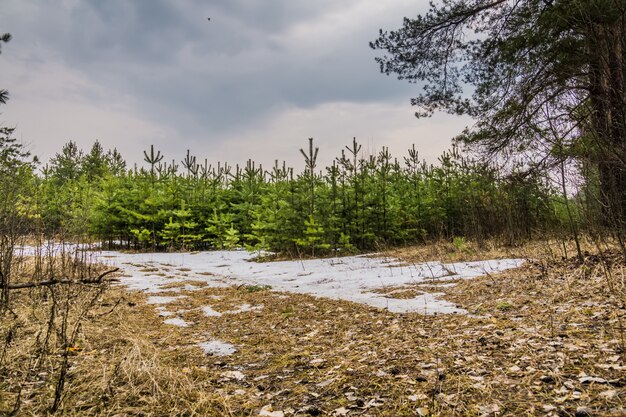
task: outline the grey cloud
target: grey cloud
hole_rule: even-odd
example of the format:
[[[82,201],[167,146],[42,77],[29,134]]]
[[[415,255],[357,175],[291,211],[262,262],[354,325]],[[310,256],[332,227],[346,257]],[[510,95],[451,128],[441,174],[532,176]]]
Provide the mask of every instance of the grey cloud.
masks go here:
[[[169,102],[173,99],[181,112],[197,114],[201,121],[209,119],[215,128],[228,128],[235,118],[241,120],[241,115],[251,120],[266,116],[269,111],[288,105],[311,107],[325,102],[342,101],[375,101],[405,94],[408,87],[380,75],[373,61],[373,53],[367,48],[370,31],[364,30],[347,39],[338,39],[334,45],[319,44],[314,51],[309,49],[289,50],[282,45],[268,45],[259,40],[253,52],[236,54],[207,54],[199,69],[188,67],[184,70],[138,76],[133,86],[138,94],[147,94],[154,97],[154,102]],[[217,30],[215,38],[207,39],[209,43],[228,42],[228,39],[219,39]],[[195,60],[203,60],[202,55],[194,55]]]
[[[111,93],[99,99],[108,100],[117,93],[134,97],[143,116],[175,127],[183,137],[212,139],[251,125],[290,107],[309,108],[329,102],[378,102],[400,97],[408,101],[410,86],[380,75],[367,43],[377,35],[378,27],[388,27],[391,21],[400,24],[402,16],[397,9],[378,16],[380,22],[358,22],[353,29],[335,37],[320,32],[320,41],[311,38],[303,47],[290,43],[291,29],[314,22],[331,14],[348,13],[360,0],[326,0],[311,2],[296,2],[292,0],[225,0],[219,1],[181,0],[99,0],[34,2],[21,0],[2,0],[8,2],[5,20],[0,16],[0,25],[9,27],[14,36],[15,49],[27,49],[37,44]]]
[[[357,0],[320,0],[314,1],[272,0],[258,1],[242,0],[211,1],[212,7],[221,14],[229,16],[236,16],[249,28],[268,33],[279,33],[303,20],[313,20],[341,8],[357,2]]]

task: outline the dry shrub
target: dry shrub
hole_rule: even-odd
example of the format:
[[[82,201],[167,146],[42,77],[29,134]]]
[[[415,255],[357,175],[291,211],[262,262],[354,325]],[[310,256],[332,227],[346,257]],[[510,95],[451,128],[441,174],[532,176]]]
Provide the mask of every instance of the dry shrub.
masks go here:
[[[1,315],[0,326],[0,415],[129,415],[147,415],[154,412],[158,415],[229,415],[228,406],[207,387],[206,391],[199,390],[196,379],[180,373],[179,362],[171,363],[167,349],[153,344],[145,336],[141,325],[158,326],[155,322],[145,323],[145,318],[133,323],[135,307],[143,299],[135,300],[120,288],[111,288],[107,282],[98,284],[62,284],[11,290],[10,305]],[[80,280],[96,276],[104,270],[104,266],[92,264],[88,252],[61,252],[52,256],[43,252],[30,257],[16,256],[11,283],[39,282],[52,279]],[[141,314],[155,315],[151,306]]]

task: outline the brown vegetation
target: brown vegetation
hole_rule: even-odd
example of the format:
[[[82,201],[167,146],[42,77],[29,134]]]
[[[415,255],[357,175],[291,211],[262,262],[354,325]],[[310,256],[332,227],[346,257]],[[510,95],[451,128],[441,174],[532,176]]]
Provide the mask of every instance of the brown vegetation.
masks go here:
[[[287,416],[294,415],[376,416],[455,415],[491,416],[514,415],[625,416],[626,396],[625,361],[626,287],[623,256],[611,251],[587,256],[583,263],[573,259],[536,258],[519,269],[438,288],[446,297],[470,311],[471,315],[439,315],[397,314],[353,303],[246,288],[201,288],[165,306],[191,324],[188,328],[165,324],[153,305],[145,304],[146,296],[114,287],[94,298],[94,293],[78,287],[68,322],[73,324],[89,305],[71,345],[62,345],[52,331],[48,355],[32,356],[53,299],[41,296],[49,288],[19,291],[13,311],[21,318],[12,325],[4,318],[0,327],[3,351],[0,366],[0,412],[9,413],[20,395],[20,415],[44,415],[54,405],[55,387],[63,360],[67,357],[67,376],[57,415]],[[234,344],[239,351],[229,356],[206,356],[196,344],[212,338]],[[201,312],[204,305],[224,314],[212,318]],[[258,308],[229,314],[245,303]]]

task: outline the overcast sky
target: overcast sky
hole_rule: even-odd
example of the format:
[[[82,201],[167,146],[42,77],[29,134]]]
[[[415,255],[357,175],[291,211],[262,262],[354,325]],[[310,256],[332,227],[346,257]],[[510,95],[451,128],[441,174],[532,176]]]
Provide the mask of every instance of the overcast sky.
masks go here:
[[[17,127],[16,136],[45,161],[59,151],[68,140],[75,140],[86,152],[97,139],[106,149],[116,147],[130,163],[142,161],[142,151],[153,144],[169,159],[182,160],[187,148],[201,160],[241,163],[250,158],[268,165],[278,158],[300,169],[303,164],[298,148],[307,146],[307,137],[314,137],[322,164],[330,162],[355,135],[365,150],[376,151],[387,145],[395,156],[402,157],[413,142],[423,156],[432,161],[450,145],[450,141],[469,121],[444,114],[431,119],[416,120],[409,102],[417,86],[380,74],[368,42],[376,38],[380,27],[388,30],[400,28],[403,16],[414,16],[426,9],[428,0],[320,0],[314,1],[262,0],[0,0],[0,33],[11,32],[14,40],[2,46],[0,58],[0,87],[10,91],[10,101],[0,109],[0,124]]]

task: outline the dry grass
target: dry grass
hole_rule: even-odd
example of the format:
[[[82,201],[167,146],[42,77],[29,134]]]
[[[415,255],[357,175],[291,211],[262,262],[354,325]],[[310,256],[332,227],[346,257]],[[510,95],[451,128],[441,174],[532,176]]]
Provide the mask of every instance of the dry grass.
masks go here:
[[[87,316],[83,319],[77,339],[70,349],[69,369],[62,402],[57,414],[72,416],[97,415],[131,415],[220,416],[229,415],[229,405],[212,387],[210,370],[195,366],[192,373],[190,357],[202,355],[196,347],[189,347],[189,342],[173,328],[164,324],[156,315],[153,306],[145,304],[145,298],[140,294],[129,294],[120,288],[111,288],[90,308]],[[13,409],[19,389],[22,384],[20,415],[47,415],[53,403],[54,391],[63,355],[67,347],[55,340],[51,341],[48,354],[37,363],[33,363],[38,338],[37,329],[43,327],[41,321],[32,321],[34,317],[48,318],[49,303],[40,300],[36,308],[29,308],[26,303],[16,303],[15,313],[29,320],[17,324],[18,332],[7,348],[8,356],[1,366],[4,377],[0,377],[0,415]],[[70,322],[75,322],[79,308],[74,308]],[[75,303],[82,303],[84,296],[71,297]],[[7,332],[4,320],[0,330],[3,337]]]
[[[612,251],[601,257],[589,256],[582,265],[572,260],[561,260],[555,248],[553,258],[539,257],[546,249],[526,247],[525,252],[536,261],[517,270],[458,283],[453,287],[437,287],[451,300],[472,312],[471,316],[399,314],[352,303],[248,288],[200,288],[165,306],[191,324],[188,328],[166,325],[153,306],[145,304],[145,296],[113,287],[99,298],[82,324],[77,345],[80,349],[71,355],[71,366],[59,415],[229,416],[269,415],[404,416],[520,416],[524,415],[583,416],[626,416],[625,362],[626,292],[623,258]],[[0,413],[11,408],[19,380],[7,370],[29,363],[35,327],[30,317],[45,316],[48,306],[44,300],[33,308],[26,293],[15,312],[23,318],[19,333],[9,348],[12,360],[4,362],[0,380]],[[44,415],[51,405],[53,374],[31,372],[22,396],[21,415]],[[238,352],[225,357],[205,355],[195,344],[215,338],[236,345]],[[429,256],[423,249],[405,249],[407,262]],[[44,369],[51,369],[62,352],[58,349],[46,358]],[[397,295],[406,296],[429,287],[403,288]],[[206,305],[223,314],[209,318],[201,311]],[[250,311],[232,313],[244,304],[258,307]],[[5,337],[8,329],[3,318],[0,336]],[[462,256],[453,252],[445,261]]]
[[[507,258],[540,259],[546,261],[551,261],[574,257],[577,253],[575,243],[572,239],[559,240],[555,239],[530,241],[516,246],[501,245],[498,241],[490,240],[481,242],[469,241],[462,239],[453,241],[441,241],[430,243],[432,244],[390,249],[382,252],[385,256],[396,257],[409,262],[422,262],[436,260],[444,262],[477,261],[476,260]],[[588,236],[580,237],[581,251],[589,253],[596,253],[607,250],[618,250],[618,243],[610,240],[597,241]]]

